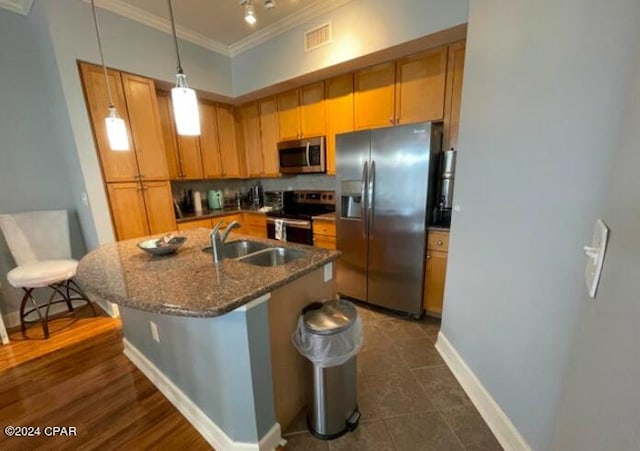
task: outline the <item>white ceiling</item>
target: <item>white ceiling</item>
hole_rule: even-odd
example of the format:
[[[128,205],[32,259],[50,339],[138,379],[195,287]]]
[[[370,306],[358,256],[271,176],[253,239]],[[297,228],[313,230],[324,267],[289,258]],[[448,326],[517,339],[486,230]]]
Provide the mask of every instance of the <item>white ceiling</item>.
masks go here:
[[[232,56],[317,17],[352,0],[275,0],[276,7],[267,11],[263,6],[263,0],[253,0],[256,12],[257,23],[252,26],[244,21],[244,7],[240,6],[240,0],[173,0],[173,8],[179,37],[218,52]],[[170,32],[169,15],[167,0],[96,0],[96,5],[99,7],[166,32]]]

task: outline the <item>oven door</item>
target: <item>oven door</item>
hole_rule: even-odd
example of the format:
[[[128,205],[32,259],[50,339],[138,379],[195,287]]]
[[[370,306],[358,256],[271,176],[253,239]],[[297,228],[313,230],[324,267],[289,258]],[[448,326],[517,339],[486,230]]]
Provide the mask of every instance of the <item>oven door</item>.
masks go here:
[[[313,234],[311,225],[311,221],[305,220],[290,219],[282,218],[286,233],[286,241],[289,242],[304,244],[313,245]],[[276,239],[276,222],[276,218],[267,217],[267,234],[269,239]]]
[[[282,142],[278,144],[280,173],[288,174],[315,173],[326,173],[326,158],[324,141],[324,137],[319,137],[302,140]]]

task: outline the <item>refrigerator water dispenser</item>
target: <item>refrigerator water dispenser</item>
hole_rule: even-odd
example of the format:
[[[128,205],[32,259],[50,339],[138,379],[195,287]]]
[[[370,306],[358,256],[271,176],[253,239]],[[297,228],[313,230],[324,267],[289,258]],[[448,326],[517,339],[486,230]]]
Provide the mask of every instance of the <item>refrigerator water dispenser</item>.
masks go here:
[[[341,218],[347,218],[360,219],[362,211],[362,199],[361,188],[362,184],[361,180],[354,180],[350,181],[343,181],[341,184],[341,190],[342,194],[341,199]]]

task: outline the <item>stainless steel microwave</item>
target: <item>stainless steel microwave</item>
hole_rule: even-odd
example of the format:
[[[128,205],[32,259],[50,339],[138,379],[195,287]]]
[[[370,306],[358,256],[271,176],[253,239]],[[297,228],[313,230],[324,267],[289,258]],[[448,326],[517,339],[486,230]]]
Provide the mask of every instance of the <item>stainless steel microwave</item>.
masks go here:
[[[284,174],[326,173],[326,161],[325,136],[311,138],[291,141],[286,141],[278,143],[278,147],[280,172]]]

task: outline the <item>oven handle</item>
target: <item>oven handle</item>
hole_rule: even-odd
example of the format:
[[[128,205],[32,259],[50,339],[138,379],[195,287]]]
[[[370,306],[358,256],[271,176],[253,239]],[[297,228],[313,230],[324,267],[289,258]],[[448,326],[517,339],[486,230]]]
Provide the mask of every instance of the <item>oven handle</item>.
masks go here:
[[[302,229],[311,229],[311,221],[296,220],[286,219],[282,218],[284,219],[281,219],[286,226],[290,226]],[[275,224],[276,220],[277,219],[268,217],[267,219],[267,223],[271,224]]]
[[[311,167],[310,160],[310,142],[307,142],[306,147],[306,159],[307,167]]]

